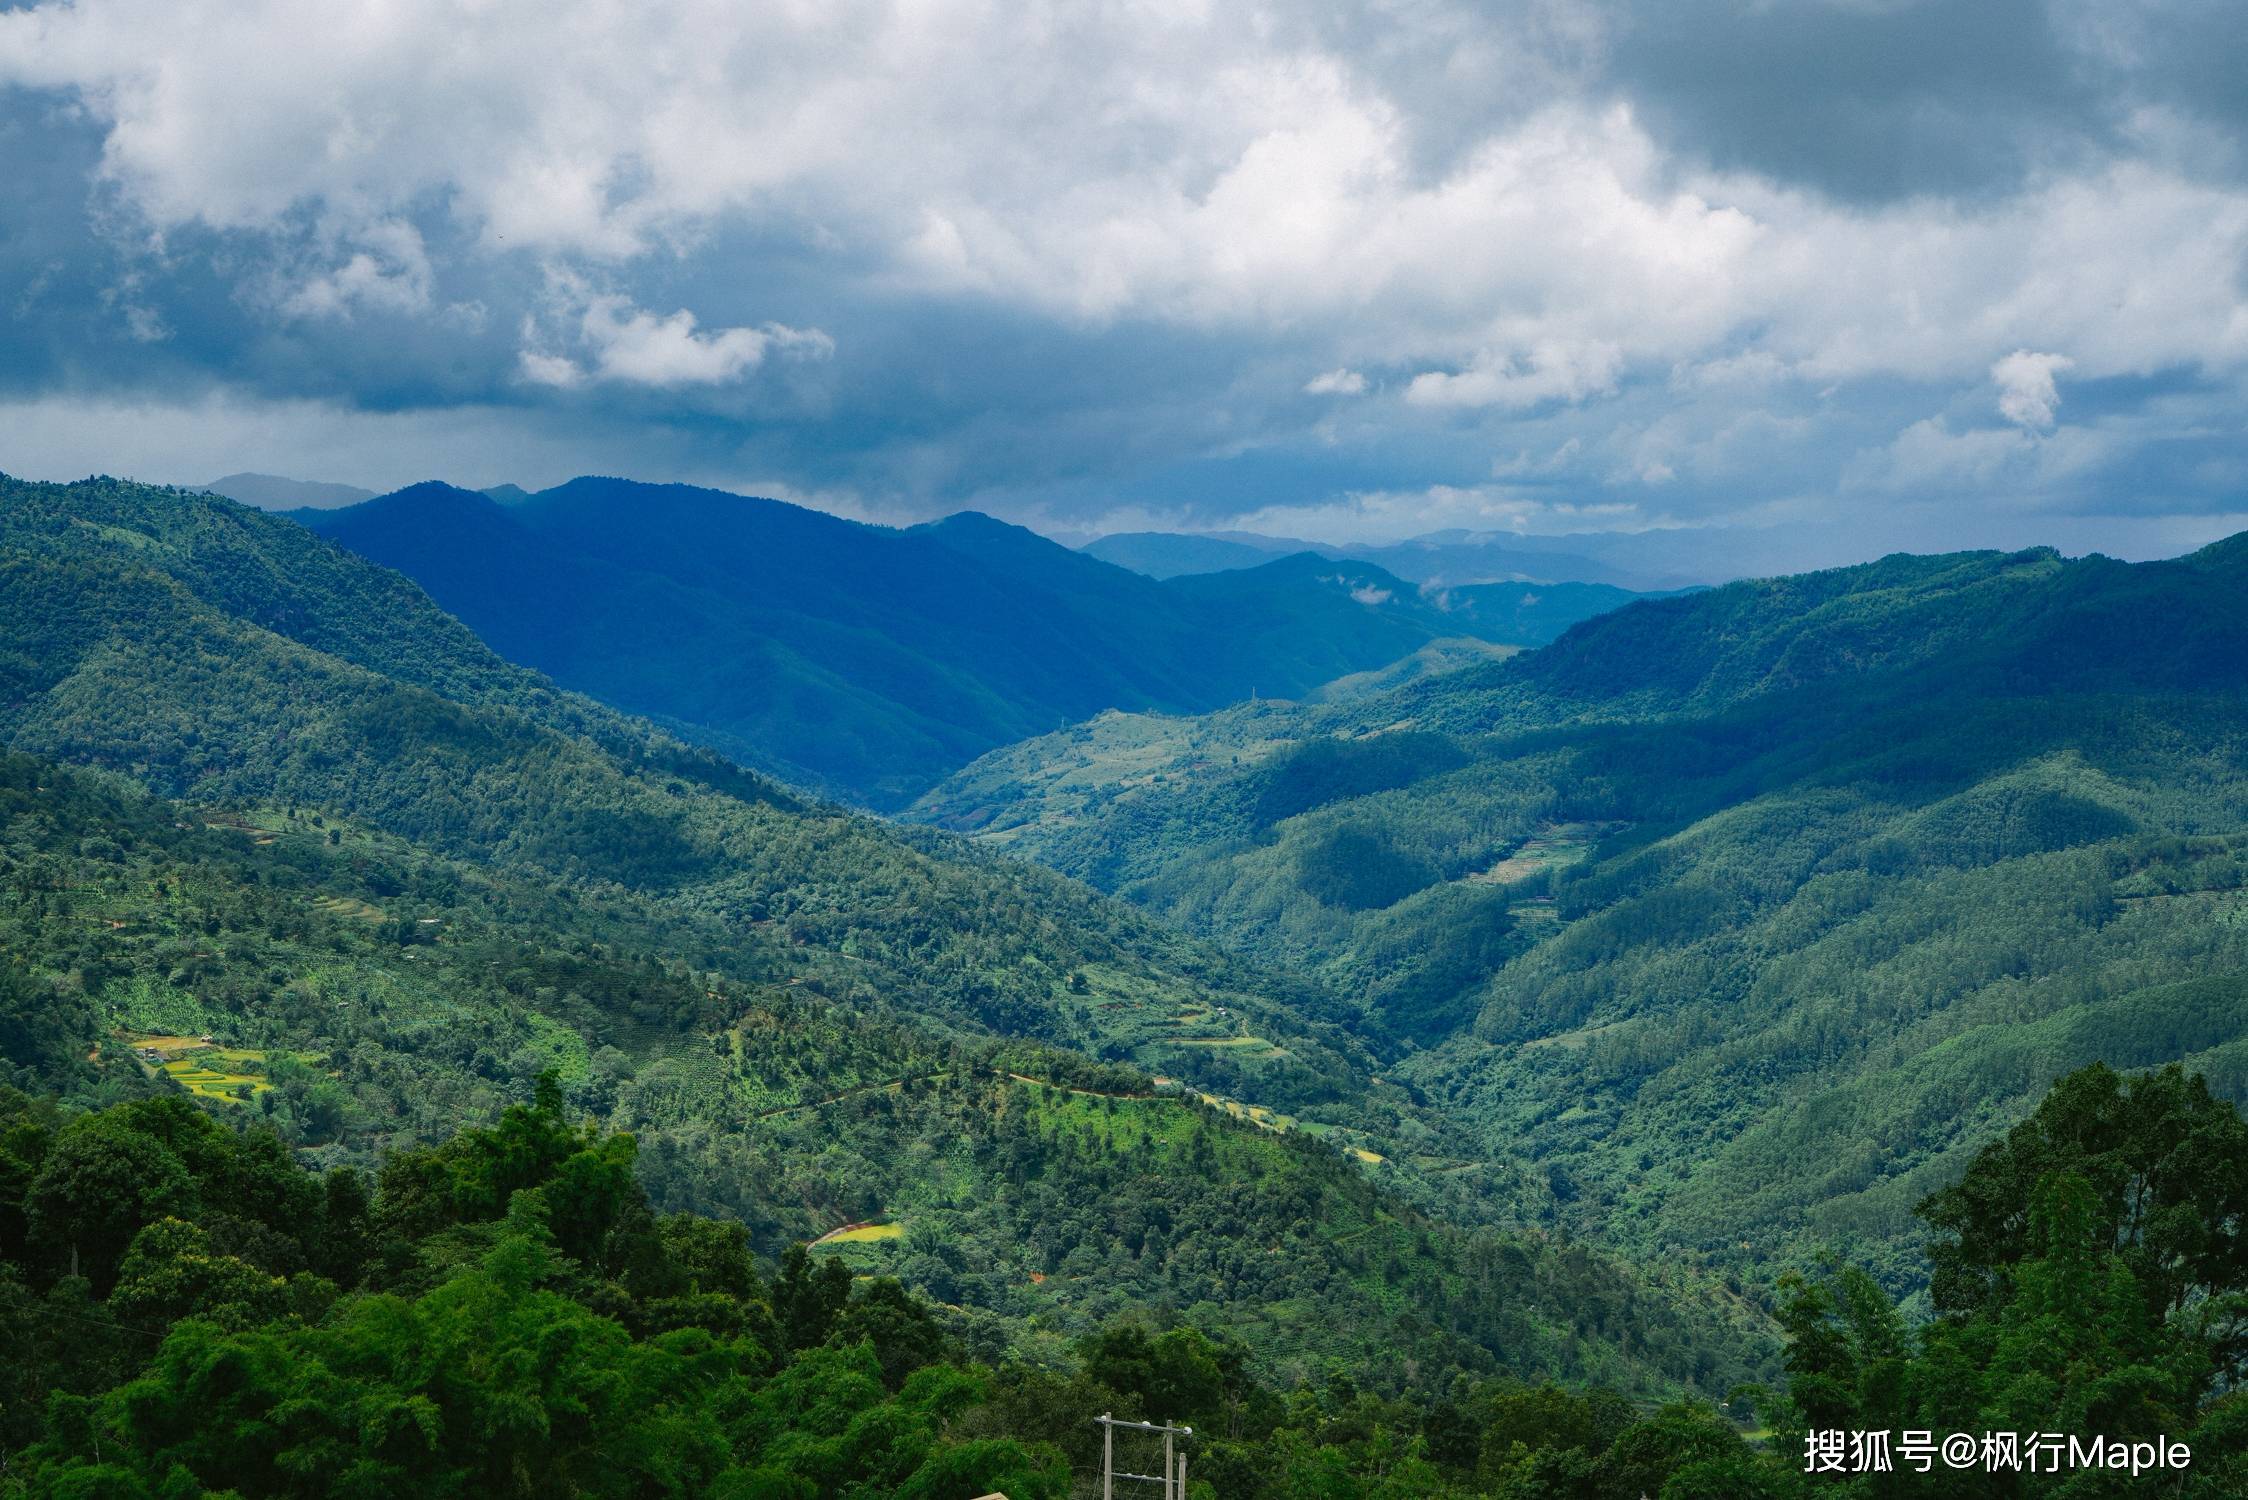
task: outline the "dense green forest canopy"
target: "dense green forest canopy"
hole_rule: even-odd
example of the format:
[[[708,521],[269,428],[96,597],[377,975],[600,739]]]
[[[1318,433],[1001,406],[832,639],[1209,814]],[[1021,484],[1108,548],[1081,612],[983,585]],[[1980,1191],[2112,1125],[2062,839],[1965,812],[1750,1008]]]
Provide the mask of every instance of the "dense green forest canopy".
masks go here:
[[[2248,537],[2173,562],[2137,565],[2039,552],[1911,558],[1637,604],[1579,625],[1552,646],[1327,708],[1239,709],[1188,721],[1106,721],[995,754],[923,800],[918,814],[1054,865],[1264,963],[1301,969],[1353,1000],[1398,1079],[1491,1146],[1527,1147],[1570,1224],[1647,1252],[1741,1265],[1853,1243],[1899,1292],[1918,1283],[1912,1207],[2072,1066],[2187,1061],[2235,1100],[2248,1081]]]
[[[2243,1172],[2241,1118],[2176,1070],[2128,1082],[2095,1068],[2066,1080],[2022,1128],[1977,1159],[1954,1194],[2009,1234],[1937,1216],[1938,1247],[1980,1290],[1923,1328],[1909,1327],[1864,1273],[1845,1265],[1789,1284],[1786,1382],[1709,1402],[1635,1402],[1611,1390],[1457,1374],[1383,1396],[1340,1365],[1288,1390],[1260,1380],[1240,1341],[1189,1321],[1122,1319],[1088,1333],[1051,1363],[978,1359],[908,1290],[798,1245],[761,1264],[740,1224],[656,1210],[635,1180],[636,1139],[572,1121],[553,1076],[489,1125],[385,1156],[378,1172],[304,1170],[268,1126],[234,1129],[174,1094],[78,1113],[0,1089],[0,1495],[35,1497],[527,1496],[966,1497],[998,1488],[1018,1500],[1097,1494],[1096,1412],[1186,1425],[1193,1500],[1465,1499],[1740,1500],[2150,1493],[2127,1475],[2087,1469],[2058,1484],[2009,1472],[1806,1473],[1822,1433],[2062,1432],[2187,1443],[2194,1463],[2159,1480],[2161,1494],[2231,1496],[2248,1469],[2248,1415],[2225,1381],[2237,1372],[2242,1229],[2236,1220],[2168,1263],[2155,1226],[2186,1184],[2154,1187],[2144,1235],[2115,1236],[2118,1172],[2213,1145]],[[2180,1265],[2182,1285],[2143,1283],[2133,1266]]]

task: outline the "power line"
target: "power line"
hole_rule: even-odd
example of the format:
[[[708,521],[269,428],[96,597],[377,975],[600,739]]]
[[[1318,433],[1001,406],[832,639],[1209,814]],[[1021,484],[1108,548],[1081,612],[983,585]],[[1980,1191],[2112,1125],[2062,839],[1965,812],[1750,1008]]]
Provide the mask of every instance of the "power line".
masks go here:
[[[1162,1500],[1186,1500],[1186,1455],[1175,1448],[1178,1439],[1192,1436],[1192,1427],[1115,1419],[1110,1413],[1104,1413],[1094,1422],[1103,1427],[1102,1500],[1114,1500],[1114,1484],[1117,1479],[1163,1485]],[[1119,1429],[1163,1435],[1163,1474],[1149,1475],[1116,1470],[1114,1462],[1114,1434]]]
[[[154,1330],[121,1323],[113,1320],[72,1313],[34,1303],[27,1302],[11,1310],[15,1313],[36,1317],[57,1318],[134,1333],[160,1340],[168,1336],[169,1330]]]

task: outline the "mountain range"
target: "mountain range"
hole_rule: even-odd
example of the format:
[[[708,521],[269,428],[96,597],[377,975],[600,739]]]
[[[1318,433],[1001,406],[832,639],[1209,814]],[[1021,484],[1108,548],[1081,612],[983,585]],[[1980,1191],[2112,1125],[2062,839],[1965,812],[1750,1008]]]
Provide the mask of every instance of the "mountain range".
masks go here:
[[[987,757],[924,797],[913,814],[1046,862],[1261,963],[1302,971],[1360,1007],[1359,1027],[1442,1116],[1532,1157],[1578,1231],[1637,1251],[1747,1266],[1843,1245],[1910,1288],[1918,1255],[1912,1207],[2071,1067],[2185,1062],[2237,1100],[2248,1082],[2248,535],[2173,561],[2135,565],[2038,551],[1911,557],[1637,603],[1576,625],[1551,646],[1333,704],[1245,706],[1179,722],[1114,716]]]
[[[376,497],[376,492],[346,484],[302,480],[253,472],[229,474],[196,488],[263,509],[334,508],[357,504]]]
[[[1440,531],[1389,543],[1326,543],[1240,531],[1200,533],[1135,532],[1107,534],[1081,546],[1083,553],[1161,579],[1256,567],[1276,556],[1302,552],[1371,564],[1429,589],[1493,583],[1588,583],[1637,592],[1662,592],[1729,581],[1753,566],[1754,542],[1726,528],[1671,528],[1638,533],[1592,533],[1549,536],[1507,532]]]
[[[204,494],[102,481],[60,487],[0,481],[0,1052],[10,1081],[92,1106],[172,1091],[269,1127],[311,1162],[369,1163],[522,1101],[543,1072],[582,1115],[636,1136],[639,1178],[657,1204],[736,1219],[768,1256],[810,1240],[936,1297],[967,1347],[1048,1356],[1130,1308],[1198,1309],[1252,1340],[1274,1375],[1300,1380],[1343,1358],[1359,1366],[1578,1374],[1649,1392],[1747,1373],[1770,1348],[1762,1314],[1709,1278],[1637,1270],[1532,1231],[1543,1191],[1505,1158],[1483,1158],[1394,1082],[1317,987],[1223,957],[1064,877],[817,803],[500,658],[412,582],[282,519]]]
[[[502,655],[795,784],[864,805],[893,809],[985,751],[1113,709],[1191,713],[1254,697],[1297,698],[1336,678],[1387,666],[1435,640],[1458,637],[1529,646],[1632,596],[1607,587],[1423,591],[1369,564],[1295,553],[1244,570],[1158,582],[973,512],[902,530],[865,525],[792,505],[698,489],[586,478],[502,504],[484,494],[428,483],[342,509],[293,512],[295,518],[351,551],[408,574]]]
[[[1897,545],[1878,515],[1865,515],[1846,523],[1721,524],[1556,534],[1448,529],[1381,543],[1314,542],[1247,531],[1115,533],[1083,544],[1081,551],[1158,578],[1255,566],[1271,556],[1303,551],[1373,564],[1428,589],[1494,582],[1597,583],[1639,592],[1662,592],[1843,564],[1881,553]]]
[[[1228,1328],[1284,1383],[1328,1368],[1568,1375],[1653,1395],[1770,1370],[1774,1275],[1838,1248],[1908,1298],[1927,1295],[1916,1207],[2082,1064],[2187,1064],[2225,1099],[2248,1091],[2248,535],[2160,564],[2032,551],[1911,557],[1628,602],[1520,651],[1401,630],[1399,658],[1304,693],[1190,713],[1113,710],[991,751],[916,798],[897,823],[845,810],[511,660],[410,577],[292,520],[182,489],[0,482],[0,1079],[92,1106],[173,1090],[265,1122],[309,1162],[359,1164],[490,1116],[550,1073],[575,1111],[634,1137],[651,1200],[739,1220],[768,1255],[807,1241],[931,1296],[965,1347],[1043,1358],[1134,1307]],[[891,642],[934,609],[912,566],[1071,580],[1052,607],[1165,608],[1254,638],[1315,631],[1336,604],[1408,624],[1438,596],[1318,557],[1160,585],[976,516],[895,533],[700,492],[616,493],[597,484],[515,502],[427,485],[347,510],[449,590],[492,576],[477,552],[529,556],[500,574],[564,630],[569,592],[676,623],[730,595],[801,605],[802,580],[891,557],[849,606],[870,636]],[[1034,639],[1016,664],[1061,674]]]

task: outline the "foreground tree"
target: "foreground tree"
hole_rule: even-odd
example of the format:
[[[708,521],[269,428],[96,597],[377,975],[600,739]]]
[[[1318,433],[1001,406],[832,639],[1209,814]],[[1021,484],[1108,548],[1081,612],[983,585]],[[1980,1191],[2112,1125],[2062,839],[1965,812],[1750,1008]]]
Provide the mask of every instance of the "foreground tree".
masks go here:
[[[2228,1375],[2239,1376],[2248,1328],[2235,1314],[2240,1294],[2248,1291],[2248,1127],[2232,1104],[2214,1097],[2203,1078],[2173,1066],[2130,1077],[2096,1064],[2059,1080],[2032,1116],[1979,1154],[1959,1182],[1927,1198],[1919,1211],[1940,1233],[1929,1249],[1935,1307],[1946,1316],[1989,1314],[2010,1296],[2014,1269],[2049,1246],[2051,1225],[2039,1223],[2040,1185],[2059,1174],[2073,1174],[2084,1187],[2070,1211],[2086,1237],[2114,1251],[2156,1320],[2195,1317]]]
[[[1930,1251],[1937,1318],[1915,1332],[1868,1275],[1847,1266],[1785,1282],[1789,1384],[1782,1438],[1800,1456],[1811,1433],[2062,1434],[2082,1439],[2185,1442],[2194,1456],[2186,1472],[2136,1476],[2088,1467],[2056,1476],[1997,1465],[1815,1476],[1816,1490],[1874,1497],[2101,1497],[2159,1493],[2226,1498],[2248,1490],[2248,1407],[2236,1393],[2248,1279],[2243,1243],[2248,1133],[2236,1109],[2175,1067],[2130,1079],[2097,1065],[2060,1080],[2032,1117],[1979,1155],[1958,1183],[1928,1198],[1921,1211],[1940,1232]]]

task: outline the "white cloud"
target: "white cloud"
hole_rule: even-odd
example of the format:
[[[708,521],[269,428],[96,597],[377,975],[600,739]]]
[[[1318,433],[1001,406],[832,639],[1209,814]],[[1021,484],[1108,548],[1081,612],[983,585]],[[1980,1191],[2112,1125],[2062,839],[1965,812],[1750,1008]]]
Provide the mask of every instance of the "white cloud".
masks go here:
[[[1910,424],[1885,447],[1860,454],[1845,475],[1848,485],[1904,493],[1987,491],[2013,466],[2027,458],[2033,449],[2023,433],[2012,429],[1984,428],[1955,433],[1941,417],[1932,417]]]
[[[1364,393],[1369,386],[1364,374],[1346,367],[1331,370],[1314,377],[1302,388],[1307,395],[1356,395]]]
[[[587,371],[574,360],[564,356],[549,354],[527,347],[518,353],[518,370],[522,378],[532,383],[562,389],[573,389],[585,384]]]
[[[631,306],[625,297],[595,297],[587,307],[581,324],[587,342],[593,349],[600,378],[660,387],[727,382],[757,368],[773,350],[806,357],[824,357],[832,352],[833,342],[817,330],[799,330],[771,323],[760,327],[732,327],[698,334],[696,316],[684,309],[662,317]]]
[[[2046,436],[2028,427],[1987,427],[1956,431],[1940,416],[1911,423],[1887,445],[1858,454],[1844,469],[1844,486],[1924,497],[1968,497],[1993,509],[2032,507],[2115,459],[2124,447],[2115,433],[2086,428],[2066,428]]]
[[[1767,350],[1752,349],[1738,354],[1722,355],[1697,362],[1683,362],[1671,369],[1670,380],[1673,388],[1685,391],[1716,389],[1760,389],[1769,387],[1790,378],[1793,372],[1786,363]]]
[[[1576,345],[1547,340],[1531,350],[1525,358],[1484,354],[1468,369],[1459,373],[1429,372],[1415,377],[1406,391],[1407,401],[1430,406],[1497,406],[1520,409],[1550,401],[1574,402],[1614,390],[1622,369],[1622,353],[1615,345],[1606,343]]]
[[[1600,395],[1637,368],[1970,381],[2013,349],[2068,346],[2086,374],[2247,362],[2248,193],[2129,160],[1968,206],[1918,199],[1868,210],[1693,166],[1584,80],[1606,23],[1578,0],[1473,7],[1141,4],[1044,11],[1038,24],[988,0],[741,5],[729,0],[493,0],[466,8],[448,0],[53,0],[0,15],[0,81],[72,91],[106,128],[101,174],[158,234],[188,224],[284,236],[313,221],[335,255],[282,305],[300,317],[429,305],[443,276],[407,238],[413,214],[440,214],[487,254],[615,268],[647,255],[695,255],[728,227],[807,247],[895,286],[986,296],[1071,320],[1157,319],[1206,327],[1256,327],[1327,343],[1344,379],[1359,362],[1418,363],[1410,401],[1509,410]],[[611,378],[707,384],[752,369],[774,336],[619,310]]]
[[[1999,389],[1998,410],[2005,419],[2028,431],[2042,431],[2054,427],[2060,402],[2055,375],[2074,368],[2076,361],[2064,355],[2018,350],[1993,363],[1990,374]]]
[[[581,280],[558,270],[550,275],[550,318],[525,320],[518,372],[531,383],[568,389],[596,380],[665,389],[726,384],[746,376],[775,354],[792,358],[821,359],[833,354],[834,343],[825,333],[771,324],[700,331],[696,315],[683,308],[663,317],[635,306],[623,294],[591,292]],[[553,351],[552,342],[563,342],[580,351],[579,357]]]
[[[401,220],[391,219],[356,227],[352,232],[356,246],[340,264],[278,291],[274,299],[282,312],[289,316],[347,318],[360,309],[416,314],[430,307],[433,271],[420,232]]]
[[[1315,504],[1269,506],[1229,519],[1227,525],[1244,531],[1304,537],[1336,543],[1394,541],[1444,529],[1478,533],[1631,530],[1663,523],[1664,518],[1650,515],[1628,502],[1573,503],[1553,501],[1537,491],[1519,491],[1502,484],[1470,486],[1435,485],[1413,489],[1355,492]],[[1185,518],[1139,512],[1133,518],[1138,529],[1203,529],[1181,523]],[[1129,529],[1112,521],[1104,529]]]

